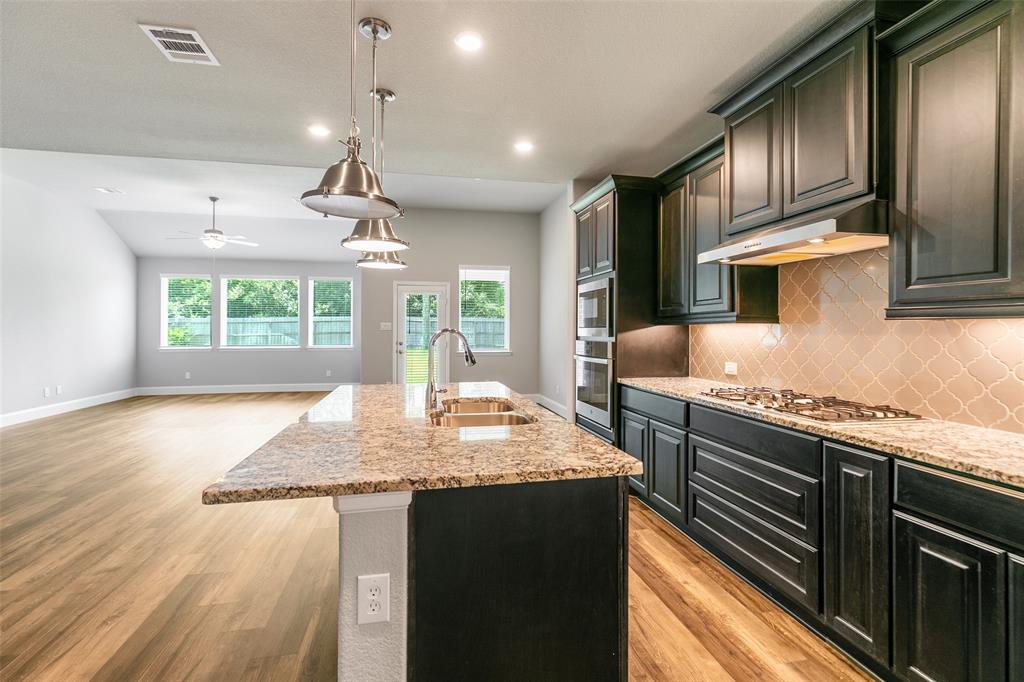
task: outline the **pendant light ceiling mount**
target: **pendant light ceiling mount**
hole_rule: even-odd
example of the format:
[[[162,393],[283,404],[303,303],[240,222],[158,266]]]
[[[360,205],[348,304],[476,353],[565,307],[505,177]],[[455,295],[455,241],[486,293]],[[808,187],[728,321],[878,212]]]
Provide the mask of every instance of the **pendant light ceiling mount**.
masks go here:
[[[390,24],[385,20],[374,17],[367,17],[360,20],[357,31],[367,39],[373,39],[386,40],[390,38],[392,34],[392,30]]]
[[[370,92],[370,96],[383,103],[381,104],[394,102],[397,98],[397,94],[392,90],[385,88],[375,88]]]

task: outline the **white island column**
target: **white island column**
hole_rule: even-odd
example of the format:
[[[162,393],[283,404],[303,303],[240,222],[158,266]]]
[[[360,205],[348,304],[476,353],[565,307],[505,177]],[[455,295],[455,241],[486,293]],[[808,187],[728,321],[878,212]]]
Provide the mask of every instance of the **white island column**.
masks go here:
[[[407,622],[408,510],[412,497],[410,491],[338,496],[333,498],[334,509],[339,513],[339,555],[338,682],[391,681],[405,680],[407,671]],[[389,618],[386,622],[358,623],[359,576],[389,574]]]

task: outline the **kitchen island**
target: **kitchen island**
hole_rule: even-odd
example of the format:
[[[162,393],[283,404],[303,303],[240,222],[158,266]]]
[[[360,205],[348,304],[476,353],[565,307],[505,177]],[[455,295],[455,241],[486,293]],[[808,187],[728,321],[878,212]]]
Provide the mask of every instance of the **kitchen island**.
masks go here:
[[[626,680],[627,586],[626,539],[628,476],[642,472],[638,461],[496,382],[453,383],[442,395],[452,411],[475,398],[506,402],[522,425],[436,426],[426,412],[423,385],[346,385],[339,388],[203,491],[203,504],[213,504],[330,496],[339,515],[339,679],[573,679]],[[388,622],[357,623],[358,575],[389,574]]]

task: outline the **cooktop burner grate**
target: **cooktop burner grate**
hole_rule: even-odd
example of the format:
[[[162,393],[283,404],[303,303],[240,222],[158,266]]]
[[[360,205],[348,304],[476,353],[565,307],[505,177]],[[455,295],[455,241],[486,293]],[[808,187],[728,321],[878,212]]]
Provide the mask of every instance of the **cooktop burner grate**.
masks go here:
[[[866,423],[920,420],[922,417],[904,410],[886,405],[873,406],[837,398],[833,396],[819,397],[796,392],[789,389],[775,389],[764,387],[740,387],[738,388],[714,388],[701,393],[708,396],[753,405],[800,416],[818,421],[834,423]]]

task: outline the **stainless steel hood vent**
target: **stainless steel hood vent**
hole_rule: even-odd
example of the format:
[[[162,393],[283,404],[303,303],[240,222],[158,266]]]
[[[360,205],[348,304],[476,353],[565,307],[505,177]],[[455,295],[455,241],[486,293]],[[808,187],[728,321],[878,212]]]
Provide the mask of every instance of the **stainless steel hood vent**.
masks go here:
[[[887,246],[889,242],[888,227],[888,202],[869,195],[797,216],[766,229],[741,236],[698,255],[698,263],[720,262],[733,264],[774,266],[787,263],[826,257]]]

